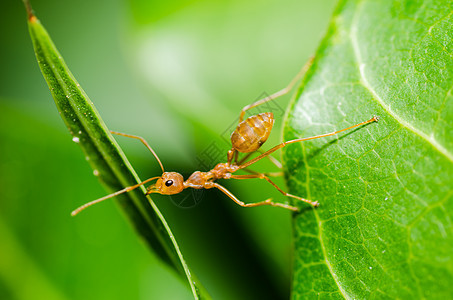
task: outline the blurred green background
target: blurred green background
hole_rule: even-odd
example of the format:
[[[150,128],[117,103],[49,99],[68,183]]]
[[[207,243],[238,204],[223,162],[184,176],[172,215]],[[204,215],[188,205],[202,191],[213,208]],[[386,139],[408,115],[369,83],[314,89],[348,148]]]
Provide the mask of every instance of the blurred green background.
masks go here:
[[[224,159],[229,146],[226,142],[241,108],[262,96],[284,88],[315,50],[326,29],[335,4],[333,0],[311,1],[168,1],[61,1],[31,1],[36,14],[47,29],[72,72],[90,97],[110,129],[144,136],[154,148],[167,168],[187,174]],[[22,1],[0,1],[0,299],[191,299],[191,294],[179,277],[158,260],[137,237],[112,200],[95,206],[75,218],[69,216],[71,209],[106,194],[60,119],[33,53]],[[189,265],[215,299],[264,299],[289,298],[292,249],[290,213],[281,209],[266,207],[247,209],[239,207],[220,192],[210,190],[199,195],[201,200],[196,206],[190,191],[179,198],[153,197],[169,223]],[[160,174],[159,167],[146,148],[137,141],[117,138],[142,179]],[[281,195],[265,183],[257,181],[223,182],[221,182],[246,203],[272,197],[283,200]],[[280,141],[283,114],[289,99],[288,95],[271,107],[276,117],[276,127],[265,149]],[[222,155],[211,160],[204,154],[214,145]],[[258,170],[277,171],[269,163],[263,162]],[[174,205],[185,199],[184,204]]]

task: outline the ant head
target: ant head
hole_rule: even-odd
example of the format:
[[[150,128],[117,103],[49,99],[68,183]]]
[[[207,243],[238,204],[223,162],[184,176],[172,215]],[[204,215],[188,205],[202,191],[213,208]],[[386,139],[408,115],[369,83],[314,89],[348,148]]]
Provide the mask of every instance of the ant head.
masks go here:
[[[156,193],[167,195],[177,194],[181,192],[184,188],[184,179],[182,175],[176,172],[164,172],[161,177],[157,179],[156,183],[149,186],[147,190],[147,194]]]

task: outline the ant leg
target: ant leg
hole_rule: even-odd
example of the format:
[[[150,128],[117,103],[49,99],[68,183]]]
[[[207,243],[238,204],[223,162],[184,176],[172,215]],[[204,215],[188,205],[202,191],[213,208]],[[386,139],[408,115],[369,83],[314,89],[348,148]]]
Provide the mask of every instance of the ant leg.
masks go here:
[[[277,190],[285,196],[287,196],[307,203],[313,206],[317,207],[319,204],[317,201],[313,201],[290,194],[284,191],[280,188],[264,174],[260,173],[256,174],[248,175],[232,175],[231,178],[234,179],[251,179],[255,178],[260,179],[264,179],[274,186]]]
[[[280,177],[284,175],[283,172],[263,172],[265,173],[261,173],[269,177]],[[243,170],[243,171],[253,174],[260,174],[259,172],[246,168],[244,169]]]
[[[113,134],[131,138],[138,139],[146,146],[156,159],[158,162],[162,170],[162,172],[165,172],[164,169],[163,165],[155,152],[152,148],[146,141],[145,139],[139,136],[128,134],[113,131],[109,131]]]
[[[235,161],[236,166],[237,164],[239,153],[236,149],[233,148],[229,150],[227,154],[227,164],[229,164],[230,165],[232,161]]]
[[[315,57],[311,57],[308,61],[302,68],[299,72],[286,87],[279,91],[271,95],[261,99],[251,104],[244,107],[241,111],[239,119],[239,123],[242,122],[242,121],[247,110],[251,109],[265,103],[275,99],[286,94],[290,92],[294,86],[302,77],[304,73],[308,70],[312,63]]]
[[[282,169],[282,163],[277,159],[270,155],[265,156],[279,169]],[[261,151],[259,152],[264,153],[264,151]]]
[[[334,135],[353,128],[360,126],[365,125],[372,122],[378,122],[379,118],[378,116],[374,116],[374,117],[367,121],[362,122],[344,129],[343,129],[329,133],[311,137],[296,139],[284,142],[275,146],[269,150],[245,163],[239,166],[239,170],[247,167],[251,165],[272,153],[281,148],[289,144],[310,140],[316,139],[320,138]]]
[[[268,155],[266,156],[277,168],[282,169],[282,165],[280,161],[273,157],[273,156]],[[253,154],[254,153],[249,153],[240,160],[237,164],[240,165],[249,158],[251,154]],[[260,149],[256,151],[260,152],[262,155],[264,152],[264,151]]]
[[[237,164],[239,156],[239,151],[236,150],[235,152],[234,159],[235,163]]]
[[[233,147],[232,149],[227,152],[227,164],[231,164],[231,160],[232,161],[236,151]]]
[[[219,184],[212,182],[208,182],[210,183],[205,185],[205,188],[216,188],[223,192],[225,194],[236,203],[241,206],[244,207],[253,207],[265,205],[268,205],[276,207],[280,207],[294,211],[298,212],[300,210],[296,207],[285,204],[276,202],[272,202],[270,198],[264,201],[253,203],[247,203],[247,204],[241,201],[237,198],[228,190],[224,187]]]
[[[252,153],[248,153],[242,158],[238,161],[239,160],[236,160],[236,164],[239,165],[240,165],[251,156],[254,152],[250,152]]]
[[[272,156],[268,155],[270,156],[266,156],[277,168],[282,169],[282,165],[281,162]],[[254,152],[251,152],[246,155],[239,161],[236,160],[236,164],[239,165],[240,165],[250,157]],[[256,150],[262,154],[265,152],[261,149]]]

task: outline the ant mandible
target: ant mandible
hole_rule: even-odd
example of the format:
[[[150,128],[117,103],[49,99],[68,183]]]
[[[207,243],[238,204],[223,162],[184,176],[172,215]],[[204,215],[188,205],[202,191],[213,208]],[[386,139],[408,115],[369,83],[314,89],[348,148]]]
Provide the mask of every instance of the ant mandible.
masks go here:
[[[288,93],[301,78],[311,64],[312,59],[310,59],[292,81],[284,89],[244,107],[241,111],[238,125],[231,135],[232,148],[227,152],[227,162],[218,164],[211,170],[206,172],[196,171],[186,180],[178,172],[166,172],[161,161],[150,145],[141,137],[133,135],[111,131],[111,133],[140,140],[150,151],[156,159],[162,170],[162,175],[150,178],[142,182],[85,204],[74,210],[70,215],[74,216],[89,206],[118,195],[135,189],[149,182],[158,179],[155,183],[148,187],[146,194],[157,193],[164,195],[171,195],[181,193],[185,188],[204,189],[217,188],[242,207],[253,207],[265,205],[280,207],[294,211],[300,211],[297,207],[282,203],[274,202],[270,199],[254,203],[245,203],[241,201],[223,186],[214,181],[221,179],[264,179],[274,186],[278,191],[284,195],[310,204],[315,207],[319,205],[317,201],[312,201],[286,192],[279,188],[265,173],[258,173],[245,169],[279,149],[289,144],[325,137],[334,135],[359,126],[378,121],[379,117],[375,116],[371,119],[343,129],[329,133],[316,136],[285,141],[262,153],[249,161],[245,161],[263,145],[269,136],[274,123],[274,118],[271,112],[257,114],[243,120],[246,111],[256,107]],[[239,175],[232,174],[240,170],[248,171],[253,174]],[[239,160],[239,153],[248,153]]]

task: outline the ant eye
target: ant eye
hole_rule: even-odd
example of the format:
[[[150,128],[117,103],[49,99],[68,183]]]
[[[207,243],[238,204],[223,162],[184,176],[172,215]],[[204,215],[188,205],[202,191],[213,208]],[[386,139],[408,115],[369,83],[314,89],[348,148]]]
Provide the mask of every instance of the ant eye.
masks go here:
[[[166,186],[168,187],[172,185],[173,184],[173,180],[167,180],[165,183]]]

